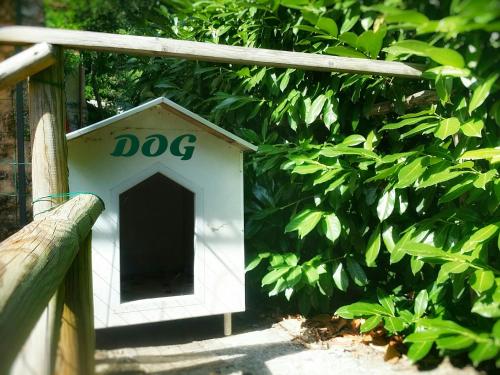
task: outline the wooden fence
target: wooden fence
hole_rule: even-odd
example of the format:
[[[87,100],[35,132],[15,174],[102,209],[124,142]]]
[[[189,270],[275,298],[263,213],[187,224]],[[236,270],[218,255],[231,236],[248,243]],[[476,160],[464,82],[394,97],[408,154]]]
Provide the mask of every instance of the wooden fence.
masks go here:
[[[57,371],[61,373],[74,373],[91,374],[93,370],[93,351],[92,298],[89,265],[89,240],[92,226],[104,207],[97,197],[88,194],[78,196],[52,210],[45,213],[12,236],[0,243],[0,338],[0,351],[1,355],[0,374],[5,374],[11,366],[32,329],[52,297],[59,289],[74,261],[79,250],[83,252],[78,259],[84,264],[77,266],[78,271],[74,273],[67,292],[66,306],[71,312],[71,320],[75,330],[79,330],[79,340],[71,340],[71,332],[60,331],[60,338],[64,341],[55,356],[57,366],[83,370],[81,371]]]
[[[0,374],[92,374],[94,346],[90,259],[90,230],[97,217],[104,207],[94,195],[81,195],[64,203],[68,188],[67,148],[64,127],[65,122],[62,47],[66,48],[171,57],[217,62],[379,75],[413,78],[422,78],[422,67],[415,64],[240,47],[158,38],[79,31],[13,26],[0,27],[0,44],[38,44],[0,63],[0,88],[12,85],[28,77],[29,117],[33,145],[32,176],[35,220],[0,245]],[[409,97],[406,104],[412,106],[424,102],[437,100],[434,93],[422,92]],[[372,115],[379,115],[392,110],[392,103],[381,103],[375,106]],[[19,360],[21,355],[30,362],[29,371],[24,369]],[[45,319],[36,320],[41,314]],[[40,350],[40,345],[49,348]]]

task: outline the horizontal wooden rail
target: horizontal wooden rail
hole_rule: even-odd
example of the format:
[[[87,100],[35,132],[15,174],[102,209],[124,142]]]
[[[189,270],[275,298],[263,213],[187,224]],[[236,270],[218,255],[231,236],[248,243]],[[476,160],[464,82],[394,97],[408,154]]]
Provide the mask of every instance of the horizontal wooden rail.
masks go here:
[[[163,38],[115,34],[95,32],[20,26],[5,26],[0,28],[0,43],[7,44],[28,44],[44,42],[80,50],[90,50],[154,56],[176,57],[185,59],[238,64],[254,65],[322,71],[343,72],[414,78],[420,78],[422,73],[420,65],[378,60],[342,57],[316,54],[234,46]]]
[[[104,208],[100,200],[92,195],[87,194],[77,196],[34,221],[0,244],[0,374],[5,374],[8,370],[43,310],[60,285],[79,249],[88,236],[95,221]]]
[[[11,86],[25,79],[30,76],[39,72],[45,69],[56,62],[53,48],[50,44],[44,43],[39,43],[5,60],[0,63],[0,89]]]

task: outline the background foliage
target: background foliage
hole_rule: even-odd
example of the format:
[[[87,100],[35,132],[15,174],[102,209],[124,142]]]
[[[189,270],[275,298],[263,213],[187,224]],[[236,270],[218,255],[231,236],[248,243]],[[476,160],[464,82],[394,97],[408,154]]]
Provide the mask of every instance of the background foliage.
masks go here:
[[[51,26],[166,37],[254,47],[311,52],[361,58],[406,61],[425,65],[424,79],[419,80],[351,74],[334,74],[262,67],[223,65],[175,60],[88,53],[81,56],[87,71],[88,95],[100,102],[99,116],[163,95],[206,117],[259,146],[259,153],[248,158],[246,173],[246,248],[249,255],[250,285],[257,275],[262,288],[270,297],[282,296],[307,314],[313,311],[334,312],[345,318],[365,317],[361,330],[368,331],[382,323],[389,333],[403,333],[410,346],[408,356],[418,361],[434,350],[445,356],[466,352],[475,365],[498,357],[500,346],[500,270],[499,259],[500,196],[499,161],[500,102],[498,98],[500,2],[487,0],[411,1],[207,0],[198,1],[164,0],[153,2],[117,1],[48,1],[47,9]],[[423,90],[434,90],[440,100],[434,105],[411,108],[404,104],[410,95]],[[373,104],[387,101],[392,111],[381,116],[373,113]]]

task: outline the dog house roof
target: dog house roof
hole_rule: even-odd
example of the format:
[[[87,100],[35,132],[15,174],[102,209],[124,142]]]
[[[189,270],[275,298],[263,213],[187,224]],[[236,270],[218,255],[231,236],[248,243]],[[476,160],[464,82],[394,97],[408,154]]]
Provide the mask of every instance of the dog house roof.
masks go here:
[[[257,147],[228,131],[214,124],[200,116],[164,97],[160,97],[128,110],[104,120],[67,134],[67,141],[72,140],[121,120],[148,109],[156,106],[160,106],[182,118],[187,120],[201,129],[217,137],[237,146],[244,151],[256,151]]]

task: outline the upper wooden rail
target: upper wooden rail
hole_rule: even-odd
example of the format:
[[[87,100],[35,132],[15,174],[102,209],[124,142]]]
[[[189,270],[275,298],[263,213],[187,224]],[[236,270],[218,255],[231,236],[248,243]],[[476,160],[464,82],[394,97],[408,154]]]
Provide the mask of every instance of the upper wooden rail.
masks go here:
[[[125,35],[95,32],[20,26],[5,26],[0,28],[0,43],[7,44],[30,44],[44,42],[80,50],[90,50],[143,55],[173,57],[194,60],[288,68],[295,68],[309,70],[366,74],[412,78],[420,78],[422,74],[421,65],[378,60],[342,57],[316,54],[234,46],[163,38]]]
[[[0,244],[0,351],[1,355],[0,366],[0,374],[6,374],[15,358],[43,310],[62,282],[80,247],[84,247],[93,224],[104,208],[102,202],[94,195],[86,194],[76,197],[40,217]],[[80,293],[73,289],[72,293]]]
[[[54,53],[54,49],[50,44],[44,43],[39,43],[5,60],[0,63],[0,89],[13,85],[22,80],[45,69],[56,62],[56,59]]]

